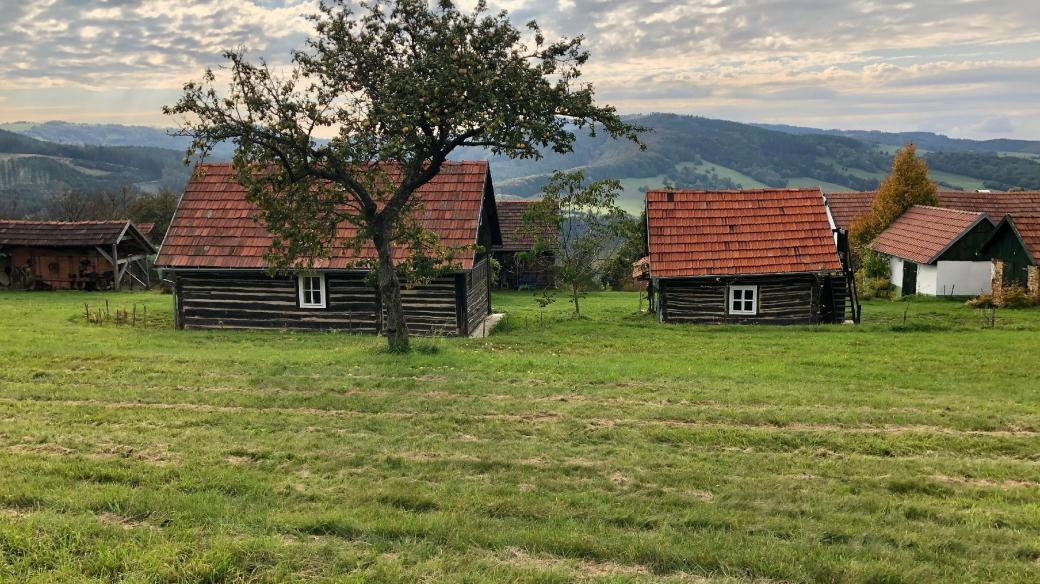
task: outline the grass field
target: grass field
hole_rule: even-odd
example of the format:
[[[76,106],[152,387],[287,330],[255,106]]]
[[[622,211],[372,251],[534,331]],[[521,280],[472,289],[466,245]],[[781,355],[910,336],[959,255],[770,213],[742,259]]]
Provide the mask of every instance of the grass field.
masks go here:
[[[703,582],[1035,582],[1040,580],[1040,310],[1000,312],[996,329],[983,329],[977,315],[957,302],[868,302],[863,325],[790,328],[663,326],[640,314],[634,293],[602,293],[586,299],[587,320],[570,320],[562,299],[540,314],[529,293],[495,295],[495,307],[510,314],[503,329],[485,340],[424,339],[407,357],[388,356],[377,338],[315,333],[170,331],[168,295],[0,292],[0,582],[565,582],[574,580]],[[146,326],[100,326],[84,323],[83,302],[137,303]]]
[[[984,188],[983,180],[976,178],[937,170],[929,169],[929,176],[934,181],[939,182],[968,191],[972,191]]]

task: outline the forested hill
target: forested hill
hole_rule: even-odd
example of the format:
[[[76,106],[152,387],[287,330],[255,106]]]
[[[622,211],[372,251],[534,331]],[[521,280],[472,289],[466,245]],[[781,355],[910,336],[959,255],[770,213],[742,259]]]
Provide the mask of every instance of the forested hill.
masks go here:
[[[968,190],[986,188],[1005,190],[1016,187],[1040,190],[1040,142],[1017,140],[971,141],[924,133],[887,133],[754,125],[691,116],[660,113],[627,118],[652,130],[643,137],[648,149],[642,151],[632,143],[582,135],[575,145],[575,151],[564,156],[548,151],[542,160],[512,160],[473,148],[456,152],[455,159],[491,159],[497,193],[522,196],[536,196],[553,170],[586,167],[593,178],[619,178],[625,188],[624,206],[634,212],[641,208],[642,191],[667,184],[691,188],[743,188],[797,186],[821,186],[824,191],[873,189],[888,172],[895,148],[912,141],[928,159],[933,179],[944,188]],[[90,188],[123,182],[166,185],[181,189],[189,171],[179,163],[185,139],[168,136],[167,130],[143,127],[50,122],[41,124],[21,123],[0,125],[17,132],[0,133],[0,171],[0,198],[14,186],[26,201],[36,196],[24,191],[49,192],[62,188]],[[213,158],[228,158],[228,148],[223,148]]]
[[[916,134],[890,134],[865,132],[860,135],[783,131],[747,124],[674,114],[653,114],[628,118],[653,130],[644,137],[648,149],[642,153],[634,144],[613,141],[603,136],[580,138],[573,154],[562,156],[549,152],[541,161],[513,161],[474,150],[460,153],[460,157],[492,159],[497,191],[522,196],[534,196],[554,168],[586,167],[594,178],[620,178],[626,189],[625,204],[632,212],[641,208],[642,191],[667,184],[692,188],[743,188],[799,186],[820,186],[824,191],[873,190],[888,173],[895,148],[911,141]],[[1040,152],[1040,142],[1015,140],[987,141],[955,140],[932,134],[932,145],[953,144],[948,152],[921,148],[932,169],[932,177],[942,188],[970,190],[985,188],[1004,190],[1015,188],[1040,189],[1040,165],[1034,152]]]
[[[86,192],[106,189],[115,190],[125,185],[134,185],[149,190],[165,187],[181,190],[191,170],[182,164],[183,154],[177,151],[143,146],[120,146],[74,145],[42,141],[14,132],[0,130],[0,211],[6,215],[23,216],[31,215],[43,207],[48,197],[64,191],[77,190]]]
[[[1005,139],[977,140],[952,138],[942,135],[929,132],[890,132],[854,130],[823,129],[777,124],[753,124],[758,127],[798,135],[810,134],[840,136],[852,138],[872,144],[895,146],[901,146],[907,143],[913,143],[921,149],[946,152],[965,152],[998,154],[1007,153],[1015,153],[1040,155],[1040,141]]]

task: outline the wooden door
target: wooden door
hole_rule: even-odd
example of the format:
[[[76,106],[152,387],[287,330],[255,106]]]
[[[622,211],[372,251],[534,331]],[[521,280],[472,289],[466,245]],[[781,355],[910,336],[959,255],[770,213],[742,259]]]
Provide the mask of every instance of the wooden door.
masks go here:
[[[903,296],[916,295],[917,285],[918,265],[913,262],[904,260],[903,265],[902,290],[901,292]]]

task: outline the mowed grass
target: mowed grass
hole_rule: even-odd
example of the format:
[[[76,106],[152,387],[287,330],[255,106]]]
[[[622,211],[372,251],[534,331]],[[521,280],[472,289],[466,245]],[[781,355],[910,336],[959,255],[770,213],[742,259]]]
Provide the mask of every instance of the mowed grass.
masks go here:
[[[485,340],[418,340],[418,350],[404,357],[384,354],[381,339],[322,333],[173,331],[168,328],[169,297],[154,294],[2,293],[0,308],[0,582],[640,582],[1036,582],[1040,577],[1040,311],[1001,311],[995,329],[982,328],[978,314],[956,302],[868,302],[863,326],[769,327],[666,326],[638,313],[637,295],[604,292],[585,299],[586,320],[571,320],[562,298],[541,313],[529,293],[495,294],[495,308],[510,313],[503,329]],[[148,305],[147,327],[85,324],[82,304]]]

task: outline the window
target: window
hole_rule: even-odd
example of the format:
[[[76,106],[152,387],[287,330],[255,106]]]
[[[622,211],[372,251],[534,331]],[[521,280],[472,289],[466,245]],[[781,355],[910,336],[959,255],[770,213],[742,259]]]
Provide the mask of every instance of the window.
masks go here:
[[[314,273],[310,274],[302,274],[298,276],[298,282],[299,304],[301,308],[326,308],[326,301],[325,278],[324,273]]]
[[[757,299],[758,286],[731,286],[729,289],[729,314],[753,315],[757,314]]]

